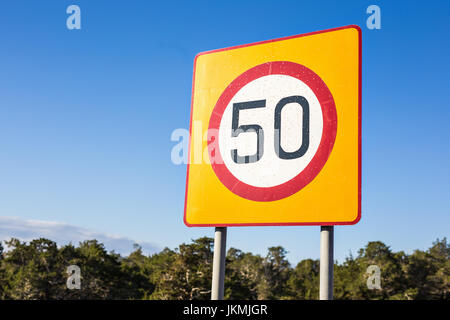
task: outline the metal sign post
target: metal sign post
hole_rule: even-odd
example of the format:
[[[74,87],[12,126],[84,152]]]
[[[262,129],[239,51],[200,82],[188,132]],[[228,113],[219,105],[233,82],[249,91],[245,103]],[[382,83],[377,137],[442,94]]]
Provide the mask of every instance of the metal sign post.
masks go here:
[[[334,226],[321,226],[320,255],[320,300],[333,300],[333,280],[334,258],[333,254],[334,248]]]
[[[211,300],[224,300],[224,290],[225,268],[226,249],[226,245],[227,227],[216,227],[215,229],[214,248],[212,281]]]

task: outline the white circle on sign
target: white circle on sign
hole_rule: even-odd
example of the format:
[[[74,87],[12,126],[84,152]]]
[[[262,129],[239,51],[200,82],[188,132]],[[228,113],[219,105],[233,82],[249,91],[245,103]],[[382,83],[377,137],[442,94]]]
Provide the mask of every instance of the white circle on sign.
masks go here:
[[[288,75],[278,74],[270,74],[256,79],[243,86],[231,99],[224,111],[219,128],[219,149],[223,162],[229,171],[240,181],[251,186],[266,188],[280,185],[294,178],[306,168],[318,150],[323,135],[323,118],[322,109],[318,99],[310,87],[299,79]],[[283,159],[277,154],[275,142],[278,141],[278,133],[281,137],[280,142],[282,150],[288,153],[294,153],[302,146],[304,129],[303,124],[304,107],[296,102],[287,103],[281,110],[280,133],[275,131],[275,110],[278,103],[283,99],[290,97],[303,97],[307,101],[309,108],[308,130],[309,142],[306,152],[300,156],[288,159]],[[263,133],[263,151],[258,160],[246,162],[233,160],[232,149],[237,150],[237,155],[241,157],[255,155],[258,150],[258,136],[256,132],[242,132],[232,137],[233,106],[237,103],[243,103],[253,101],[265,101],[265,106],[239,110],[237,127],[242,126],[260,126]]]

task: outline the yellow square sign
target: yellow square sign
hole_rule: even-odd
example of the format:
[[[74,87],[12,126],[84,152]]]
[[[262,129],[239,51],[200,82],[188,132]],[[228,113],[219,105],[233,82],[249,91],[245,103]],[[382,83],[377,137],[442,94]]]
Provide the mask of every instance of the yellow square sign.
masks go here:
[[[189,226],[318,225],[354,224],[360,220],[361,202],[361,31],[357,25],[338,28],[200,53],[195,57],[192,97],[189,152],[187,173],[184,222]]]

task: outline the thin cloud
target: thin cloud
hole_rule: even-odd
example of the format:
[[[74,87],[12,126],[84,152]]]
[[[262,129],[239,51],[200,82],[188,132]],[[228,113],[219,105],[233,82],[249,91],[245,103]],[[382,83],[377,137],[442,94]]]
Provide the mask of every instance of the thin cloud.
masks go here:
[[[82,241],[95,239],[104,244],[105,248],[109,251],[114,251],[123,255],[127,255],[133,251],[133,246],[136,242],[141,246],[144,253],[151,254],[162,250],[158,245],[147,242],[138,242],[130,238],[116,235],[112,235],[65,223],[51,221],[33,220],[28,220],[15,217],[0,217],[0,240],[7,240],[11,238],[17,238],[23,241],[30,241],[39,238],[46,238],[56,242],[59,245],[64,245],[70,243],[77,245]]]

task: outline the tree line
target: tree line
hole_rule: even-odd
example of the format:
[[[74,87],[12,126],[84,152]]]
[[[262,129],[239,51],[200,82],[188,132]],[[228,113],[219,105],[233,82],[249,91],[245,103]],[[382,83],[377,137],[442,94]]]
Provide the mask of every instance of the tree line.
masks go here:
[[[204,237],[184,243],[174,250],[167,248],[156,254],[145,255],[137,244],[133,252],[125,257],[105,249],[104,245],[95,240],[83,241],[77,247],[71,244],[59,247],[53,241],[42,238],[28,242],[12,239],[4,242],[5,246],[0,245],[0,299],[210,299],[213,250],[213,238]],[[416,250],[409,255],[402,251],[394,252],[382,242],[370,242],[354,257],[350,254],[343,263],[334,265],[334,299],[450,299],[450,245],[445,238],[436,240],[427,251]],[[286,250],[280,246],[268,248],[267,254],[263,256],[230,248],[226,254],[225,299],[319,299],[319,260],[304,259],[292,267],[286,258]],[[67,289],[67,267],[76,264],[81,270],[80,289]],[[372,275],[366,271],[371,264],[380,267],[380,289],[368,289],[367,280]]]

